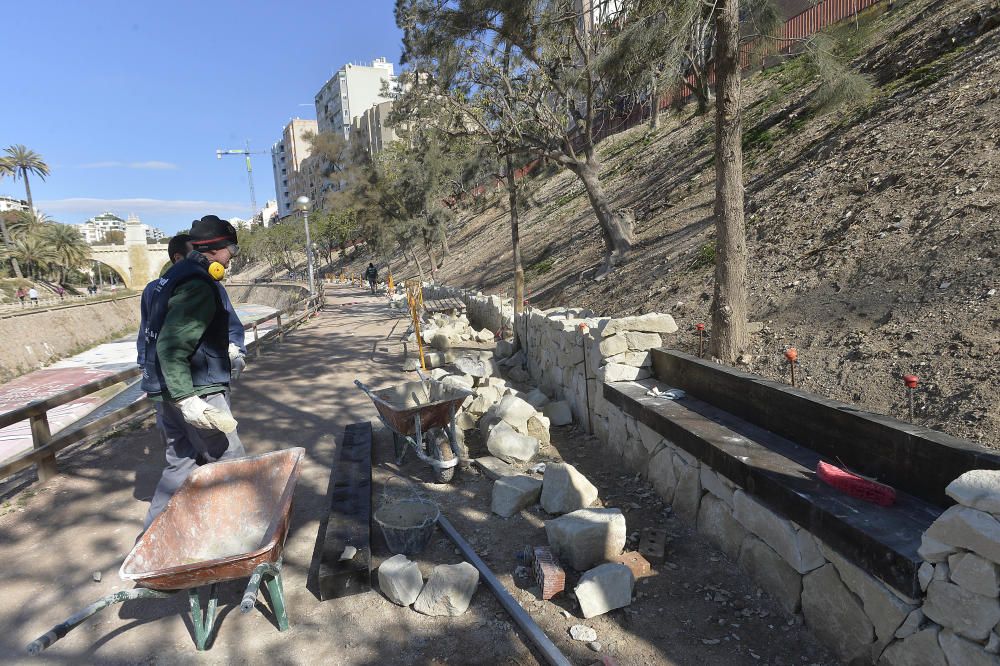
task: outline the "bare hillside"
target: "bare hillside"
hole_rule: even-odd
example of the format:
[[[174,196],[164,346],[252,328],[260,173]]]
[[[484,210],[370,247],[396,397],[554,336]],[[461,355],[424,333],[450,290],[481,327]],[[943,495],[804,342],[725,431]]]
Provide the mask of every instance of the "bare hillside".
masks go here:
[[[901,376],[912,372],[921,378],[916,421],[1000,448],[1000,320],[997,270],[1000,260],[1000,5],[996,0],[914,0],[871,12],[855,25],[843,26],[856,50],[852,65],[873,78],[877,95],[864,109],[819,115],[813,102],[816,85],[799,59],[755,75],[746,82],[747,224],[751,256],[750,285],[752,319],[765,325],[742,362],[754,373],[784,377],[783,349],[797,346],[805,388],[879,412],[907,417]],[[712,117],[695,117],[688,111],[668,116],[656,133],[641,126],[602,142],[603,179],[616,204],[636,211],[638,244],[629,262],[603,283],[592,280],[601,258],[600,233],[580,185],[570,173],[544,172],[525,181],[531,206],[521,219],[529,295],[532,306],[575,305],[611,316],[658,310],[672,313],[681,327],[680,346],[695,350],[694,323],[707,321],[712,286],[714,173],[712,162]],[[438,273],[437,281],[495,292],[512,291],[506,196],[497,195],[478,210],[465,211],[452,233],[452,255]],[[414,274],[415,268],[396,265],[396,274]]]

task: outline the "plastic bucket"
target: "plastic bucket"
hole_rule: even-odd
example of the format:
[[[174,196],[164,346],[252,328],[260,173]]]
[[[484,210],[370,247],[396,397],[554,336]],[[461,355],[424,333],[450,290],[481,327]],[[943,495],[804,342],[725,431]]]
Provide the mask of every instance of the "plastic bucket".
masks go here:
[[[383,504],[374,514],[374,520],[379,526],[386,541],[389,550],[394,554],[417,555],[425,548],[433,534],[440,512],[438,507],[431,501],[420,498],[394,500]]]

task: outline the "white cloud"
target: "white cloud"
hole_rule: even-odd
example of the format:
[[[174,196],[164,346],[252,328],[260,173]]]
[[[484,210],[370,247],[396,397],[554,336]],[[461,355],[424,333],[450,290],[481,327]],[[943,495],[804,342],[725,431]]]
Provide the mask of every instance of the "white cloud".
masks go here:
[[[179,169],[177,165],[170,162],[155,160],[147,161],[127,162],[117,161],[103,161],[81,164],[79,168],[90,169],[98,169],[119,168],[157,170],[174,170]]]
[[[119,199],[85,198],[80,197],[41,201],[35,201],[37,207],[49,214],[65,214],[70,213],[88,217],[107,211],[155,216],[181,213],[201,216],[212,213],[245,213],[247,208],[246,203],[194,200],[180,200],[141,198],[123,198]]]

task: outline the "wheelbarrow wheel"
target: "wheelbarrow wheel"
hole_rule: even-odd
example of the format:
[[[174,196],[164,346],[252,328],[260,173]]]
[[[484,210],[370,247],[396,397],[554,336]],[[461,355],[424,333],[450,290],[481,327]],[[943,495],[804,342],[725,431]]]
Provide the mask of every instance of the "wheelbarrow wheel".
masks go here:
[[[403,456],[405,452],[406,443],[403,438],[397,432],[393,431],[393,444],[396,464],[401,464]]]
[[[453,460],[454,454],[451,448],[448,437],[442,430],[438,429],[433,432],[428,434],[427,443],[429,449],[428,453],[437,460],[444,462]],[[434,467],[434,478],[437,483],[450,483],[454,476],[455,466],[447,468]]]

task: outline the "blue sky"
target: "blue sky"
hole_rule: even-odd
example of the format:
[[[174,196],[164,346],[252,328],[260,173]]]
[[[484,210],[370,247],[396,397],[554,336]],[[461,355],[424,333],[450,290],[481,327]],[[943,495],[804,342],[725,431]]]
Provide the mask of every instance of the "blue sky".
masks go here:
[[[35,205],[60,222],[78,223],[106,209],[123,216],[132,213],[167,232],[175,232],[206,213],[248,218],[250,205],[244,160],[236,155],[216,160],[215,149],[241,148],[248,138],[252,150],[267,153],[253,156],[258,205],[275,196],[269,151],[290,117],[314,118],[313,95],[342,64],[384,56],[398,65],[401,38],[392,15],[392,0],[287,2],[256,0],[174,0],[170,2],[93,0],[47,0],[43,2],[4,2],[0,8],[5,61],[0,108],[0,148],[19,142],[40,153],[53,170],[47,181],[31,180]],[[23,183],[0,180],[0,195],[23,197]]]

